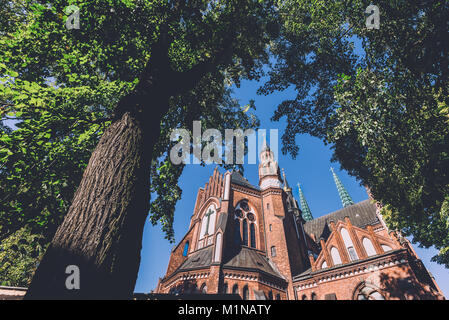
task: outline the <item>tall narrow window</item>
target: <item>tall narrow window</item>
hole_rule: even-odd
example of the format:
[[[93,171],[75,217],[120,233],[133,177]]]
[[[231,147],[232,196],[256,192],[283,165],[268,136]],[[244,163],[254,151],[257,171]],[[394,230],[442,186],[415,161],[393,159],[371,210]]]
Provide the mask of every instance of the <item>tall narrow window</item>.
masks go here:
[[[358,260],[358,257],[353,245],[352,241],[348,232],[345,228],[342,228],[341,231],[341,235],[342,237],[348,252],[350,257],[351,261],[355,261]]]
[[[268,296],[268,300],[273,300],[273,295],[272,291],[269,291]]]
[[[331,252],[331,254],[334,265],[337,265],[342,263],[340,255],[338,249],[334,247],[332,247]]]
[[[352,246],[347,248],[348,250],[351,261],[355,261],[358,260],[358,257],[354,248]]]
[[[277,247],[273,246],[271,248],[271,256],[274,257],[276,256],[276,248]]]
[[[249,300],[249,293],[248,286],[245,286],[243,289],[243,300]]]
[[[201,239],[208,235],[210,235],[214,234],[215,230],[215,226],[216,214],[215,205],[213,204],[212,203],[204,213],[202,217],[200,235],[199,239]]]
[[[256,242],[255,231],[255,227],[254,223],[251,223],[250,226],[250,241],[251,241],[250,245],[252,248],[256,248]]]
[[[235,294],[239,294],[238,286],[239,285],[235,284],[232,289],[232,293]]]
[[[210,214],[209,220],[208,231],[208,235],[213,235],[215,232],[216,213],[216,212],[214,207],[212,207],[212,210],[207,213]]]
[[[249,246],[248,245],[248,228],[247,221],[245,218],[243,221],[243,245]]]
[[[276,300],[281,300],[281,298],[280,294],[276,294]]]
[[[200,292],[204,294],[208,293],[207,292],[207,288],[206,283],[203,283],[200,288]]]
[[[362,242],[366,252],[368,256],[371,256],[376,255],[376,252],[372,243],[371,240],[365,237]]]
[[[228,292],[228,284],[225,282],[223,286],[222,293],[227,294]]]
[[[234,241],[236,245],[240,245],[241,243],[240,226],[240,221],[239,219],[235,219],[234,224]]]
[[[220,233],[218,233],[216,237],[215,246],[215,250],[214,261],[219,263],[221,254],[222,240],[222,234]]]
[[[208,218],[204,217],[203,218],[201,221],[201,227],[199,239],[205,238],[204,237],[206,233],[207,222],[206,224],[207,219]]]
[[[184,246],[183,255],[183,256],[187,256],[189,247],[189,241],[187,241]]]

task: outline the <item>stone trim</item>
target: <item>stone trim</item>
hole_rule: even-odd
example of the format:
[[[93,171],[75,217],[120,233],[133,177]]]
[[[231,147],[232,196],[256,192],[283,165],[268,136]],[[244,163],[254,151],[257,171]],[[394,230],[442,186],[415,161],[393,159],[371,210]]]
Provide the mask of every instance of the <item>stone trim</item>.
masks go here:
[[[294,286],[297,292],[316,286],[321,283],[330,282],[359,275],[362,274],[380,270],[394,266],[403,264],[408,262],[400,251],[398,256],[392,256],[374,257],[376,259],[365,261],[356,261],[355,264],[345,265],[330,270],[322,269],[322,271],[312,275],[307,278],[294,281]]]

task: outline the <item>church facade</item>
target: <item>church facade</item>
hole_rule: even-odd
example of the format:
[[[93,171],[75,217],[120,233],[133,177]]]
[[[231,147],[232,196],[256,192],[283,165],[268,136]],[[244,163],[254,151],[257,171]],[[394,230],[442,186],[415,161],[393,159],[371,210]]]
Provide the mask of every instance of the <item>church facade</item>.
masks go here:
[[[223,174],[216,169],[204,188],[199,189],[189,229],[183,238],[172,250],[165,276],[159,280],[155,293],[179,295],[193,293],[216,294],[238,294],[242,299],[251,300],[319,300],[445,299],[435,281],[416,254],[408,240],[386,227],[379,212],[379,205],[370,198],[354,204],[335,173],[332,172],[343,205],[342,209],[314,219],[299,185],[300,203],[296,201],[284,173],[283,178],[272,152],[266,144],[260,154],[259,175],[259,186],[254,186],[237,171],[229,171]]]

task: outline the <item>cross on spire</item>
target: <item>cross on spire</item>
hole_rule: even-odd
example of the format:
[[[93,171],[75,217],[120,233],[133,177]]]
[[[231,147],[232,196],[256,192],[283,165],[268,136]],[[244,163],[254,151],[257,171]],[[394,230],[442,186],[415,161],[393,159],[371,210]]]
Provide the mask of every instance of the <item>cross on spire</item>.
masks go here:
[[[337,187],[338,192],[342,203],[343,207],[346,207],[351,205],[355,203],[353,201],[352,199],[340,180],[334,171],[332,167],[330,169],[333,175],[334,181]]]

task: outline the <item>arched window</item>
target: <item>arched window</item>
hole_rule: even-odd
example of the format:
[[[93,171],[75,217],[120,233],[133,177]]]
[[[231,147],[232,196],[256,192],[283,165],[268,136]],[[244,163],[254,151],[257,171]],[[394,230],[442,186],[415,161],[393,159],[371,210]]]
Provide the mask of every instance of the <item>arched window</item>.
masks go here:
[[[200,288],[200,292],[204,294],[208,293],[207,292],[207,288],[206,283],[203,283]]]
[[[249,300],[249,293],[248,286],[245,286],[243,289],[243,300]]]
[[[384,252],[387,252],[392,250],[392,248],[390,246],[386,245],[381,245],[382,248]]]
[[[337,265],[342,263],[340,255],[338,249],[334,247],[333,246],[330,252],[331,252],[332,259],[334,263],[334,265]]]
[[[324,260],[321,266],[321,269],[327,268],[327,262],[325,261]]]
[[[239,285],[235,284],[232,289],[232,293],[235,294],[239,294],[239,291],[238,286]]]
[[[250,245],[252,248],[256,248],[256,240],[255,231],[255,227],[254,223],[251,223],[250,226],[250,243],[251,241]]]
[[[228,283],[225,282],[222,289],[222,293],[227,294],[228,292]]]
[[[216,211],[214,207],[213,208],[212,213],[210,213],[209,222],[208,235],[212,235],[215,234],[215,229],[216,215]]]
[[[221,255],[222,239],[222,234],[220,233],[218,233],[216,237],[215,246],[215,250],[214,261],[219,263]]]
[[[302,296],[302,300],[307,300],[307,296],[305,294]]]
[[[269,291],[268,296],[268,300],[273,300],[273,295],[272,291]]]
[[[371,240],[365,237],[362,241],[363,245],[368,256],[371,256],[376,255],[376,252],[372,243]]]
[[[205,238],[204,237],[206,233],[206,219],[207,221],[206,217],[203,217],[202,221],[201,222],[201,227],[199,239]]]
[[[317,296],[313,291],[311,295],[311,300],[317,300]]]
[[[280,294],[276,294],[276,300],[281,300],[281,298]]]
[[[240,221],[239,219],[235,219],[234,222],[234,241],[236,245],[240,245],[241,243],[240,226]]]
[[[271,256],[274,257],[276,256],[276,248],[277,247],[273,246],[271,248]]]
[[[247,220],[245,219],[243,219],[243,245],[248,246],[248,229]]]
[[[374,285],[361,283],[355,291],[354,294],[353,299],[358,300],[385,300],[384,296],[380,293],[378,288]]]
[[[348,232],[345,228],[342,228],[341,231],[340,230],[344,242],[349,254],[351,261],[354,261],[358,260],[358,257],[353,245],[352,241]]]
[[[183,256],[187,256],[189,247],[189,241],[187,241],[184,246],[183,255]]]
[[[216,214],[215,205],[211,204],[208,208],[203,215],[199,239],[201,239],[206,235],[211,235],[215,233],[215,226]]]

